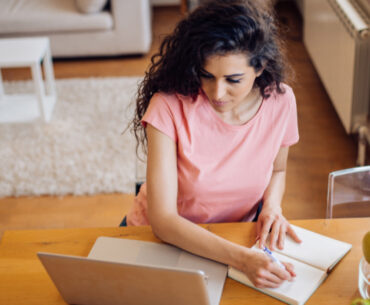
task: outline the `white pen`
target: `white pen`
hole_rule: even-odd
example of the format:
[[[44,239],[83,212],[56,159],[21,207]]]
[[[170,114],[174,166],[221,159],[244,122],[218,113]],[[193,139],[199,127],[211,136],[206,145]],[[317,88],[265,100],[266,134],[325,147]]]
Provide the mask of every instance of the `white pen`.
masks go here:
[[[263,250],[264,253],[274,262],[278,264],[280,268],[286,269],[286,268],[272,253],[269,249],[265,246]]]

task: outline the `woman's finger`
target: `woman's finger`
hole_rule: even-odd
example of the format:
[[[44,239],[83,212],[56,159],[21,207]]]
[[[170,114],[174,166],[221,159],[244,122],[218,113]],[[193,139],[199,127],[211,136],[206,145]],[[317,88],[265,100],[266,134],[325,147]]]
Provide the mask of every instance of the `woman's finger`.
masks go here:
[[[282,281],[286,280],[290,281],[292,278],[291,273],[285,268],[283,268],[276,263],[274,263],[271,265],[270,272],[272,273],[282,280]],[[285,264],[284,266],[286,267]]]
[[[278,222],[274,222],[272,225],[272,228],[269,236],[270,240],[270,249],[273,250],[275,249],[276,243],[278,239],[281,226]]]
[[[268,270],[264,270],[266,271],[264,272],[262,278],[268,281],[273,283],[278,284],[280,285],[284,280],[280,278],[276,275]]]
[[[272,222],[272,219],[267,218],[267,220],[263,222],[262,228],[261,229],[259,245],[262,249],[265,245],[266,240],[270,230]]]
[[[287,229],[287,234],[292,237],[293,240],[298,243],[301,243],[302,241],[298,236],[290,225],[289,225]]]
[[[296,277],[296,273],[294,271],[294,265],[290,263],[286,262],[282,262],[282,263],[286,268],[286,269],[290,274],[292,277]]]
[[[281,251],[283,249],[286,236],[286,227],[285,225],[281,225],[280,228],[279,236],[278,241],[278,247]]]
[[[261,279],[257,279],[255,285],[258,288],[277,288],[282,284],[280,283],[276,283],[263,278],[259,278]]]

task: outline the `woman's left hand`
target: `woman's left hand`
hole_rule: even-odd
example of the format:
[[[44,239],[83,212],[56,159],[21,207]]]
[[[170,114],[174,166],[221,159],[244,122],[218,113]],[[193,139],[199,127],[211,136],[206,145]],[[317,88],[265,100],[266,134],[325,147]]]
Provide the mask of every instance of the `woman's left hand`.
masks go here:
[[[283,249],[285,240],[287,233],[295,242],[300,243],[301,241],[295,232],[286,219],[282,214],[280,206],[278,207],[264,205],[260,214],[257,221],[257,236],[256,240],[260,239],[259,240],[259,245],[262,249],[265,245],[267,246],[273,251],[276,246],[280,249]],[[268,246],[266,244],[266,241],[270,231],[270,242]]]

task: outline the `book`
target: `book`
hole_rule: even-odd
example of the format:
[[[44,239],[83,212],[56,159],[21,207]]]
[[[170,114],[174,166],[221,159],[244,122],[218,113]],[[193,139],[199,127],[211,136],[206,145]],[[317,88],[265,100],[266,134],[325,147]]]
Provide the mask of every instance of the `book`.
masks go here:
[[[353,245],[292,225],[291,225],[302,241],[299,245],[289,237],[286,238],[283,250],[277,249],[271,252],[279,261],[293,263],[296,276],[292,282],[286,281],[278,288],[256,288],[244,273],[232,267],[228,267],[228,276],[233,279],[240,282],[261,292],[278,299],[288,304],[295,305],[300,305],[304,304],[325,279],[333,268],[350,250]],[[256,244],[251,248],[256,251],[262,251]]]

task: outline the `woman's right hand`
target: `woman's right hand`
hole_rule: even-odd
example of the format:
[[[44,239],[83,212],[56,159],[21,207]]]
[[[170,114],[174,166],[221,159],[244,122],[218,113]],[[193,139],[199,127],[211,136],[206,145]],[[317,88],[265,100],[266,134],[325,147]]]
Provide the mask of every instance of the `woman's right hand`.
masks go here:
[[[292,281],[296,274],[294,273],[294,269],[293,264],[281,262],[286,267],[285,269],[281,268],[278,264],[274,263],[268,256],[263,253],[257,251],[249,250],[247,254],[247,258],[244,262],[244,264],[240,270],[245,273],[251,282],[258,288],[276,288],[280,286],[285,280]]]

